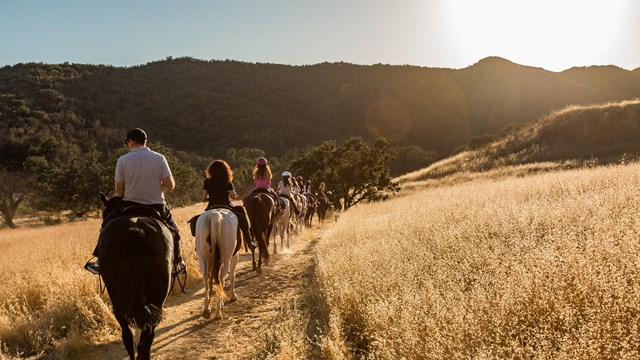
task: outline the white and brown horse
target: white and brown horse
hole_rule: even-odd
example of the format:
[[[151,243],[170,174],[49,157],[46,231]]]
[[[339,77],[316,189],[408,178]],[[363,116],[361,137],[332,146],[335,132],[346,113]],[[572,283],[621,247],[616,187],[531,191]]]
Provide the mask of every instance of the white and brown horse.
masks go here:
[[[278,234],[280,235],[281,244],[280,246],[283,250],[285,246],[285,237],[286,239],[286,248],[290,248],[291,232],[291,222],[295,215],[291,207],[290,200],[284,196],[280,196],[280,198],[284,203],[284,210],[276,216],[273,235],[274,239],[274,249],[273,253],[276,254],[278,253],[277,247],[277,243],[276,239]]]
[[[224,305],[224,301],[227,297],[224,291],[224,279],[228,273],[231,289],[231,301],[237,300],[235,289],[235,269],[239,260],[238,222],[238,218],[231,210],[224,208],[218,208],[205,211],[198,219],[196,225],[196,236],[195,243],[205,287],[204,296],[204,308],[202,316],[208,319],[211,315],[211,309],[210,305],[213,295],[216,299],[214,318],[222,318],[221,311]]]

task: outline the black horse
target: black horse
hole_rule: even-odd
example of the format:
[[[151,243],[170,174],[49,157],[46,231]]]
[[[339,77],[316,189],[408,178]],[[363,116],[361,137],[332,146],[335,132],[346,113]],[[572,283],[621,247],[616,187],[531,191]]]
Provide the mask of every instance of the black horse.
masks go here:
[[[306,228],[310,228],[312,225],[313,216],[315,215],[316,210],[318,203],[316,199],[316,196],[310,193],[304,195],[308,196],[307,197],[307,210],[305,214],[304,220]]]
[[[326,216],[327,211],[331,208],[331,204],[328,198],[322,194],[317,194],[317,209],[316,209],[318,216],[319,222],[322,223]]]
[[[252,249],[252,262],[253,268],[259,275],[262,271],[262,262],[264,259],[265,265],[268,265],[270,256],[268,251],[269,241],[276,215],[276,206],[275,199],[268,193],[258,191],[254,191],[245,197],[243,201],[243,205],[247,212],[251,226],[251,231],[253,238],[258,242],[259,256],[258,262],[256,265],[255,253],[255,249]]]
[[[125,208],[121,198],[115,197],[108,200],[101,192],[100,197],[105,206],[103,213],[103,225],[99,237],[99,254],[100,272],[112,303],[114,315],[121,327],[123,342],[131,360],[138,359],[150,359],[151,346],[155,336],[155,329],[163,318],[163,306],[170,289],[171,271],[173,260],[173,240],[169,229],[153,214],[153,210],[140,206]],[[134,340],[130,326],[140,329],[140,337],[138,345],[134,349]]]

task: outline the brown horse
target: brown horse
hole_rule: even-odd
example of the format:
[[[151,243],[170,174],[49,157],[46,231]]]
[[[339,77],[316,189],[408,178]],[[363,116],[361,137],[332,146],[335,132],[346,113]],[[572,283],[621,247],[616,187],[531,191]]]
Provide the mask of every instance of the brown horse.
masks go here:
[[[309,228],[312,226],[312,221],[313,217],[315,214],[318,203],[317,204],[316,196],[310,193],[306,194],[304,195],[306,195],[308,199],[307,210],[305,214],[304,222],[306,227]]]
[[[259,275],[262,271],[262,261],[264,260],[266,266],[269,262],[269,250],[268,252],[269,241],[276,215],[276,208],[275,199],[267,193],[258,190],[251,193],[244,198],[243,203],[248,215],[251,226],[251,231],[253,238],[258,242],[259,255],[258,262],[256,265],[255,253],[255,249],[252,249],[252,260],[253,270],[256,270]]]

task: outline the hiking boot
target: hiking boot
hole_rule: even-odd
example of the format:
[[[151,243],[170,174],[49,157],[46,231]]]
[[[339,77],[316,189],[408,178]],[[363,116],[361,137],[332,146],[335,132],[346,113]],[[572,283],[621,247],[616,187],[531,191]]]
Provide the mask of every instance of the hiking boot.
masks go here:
[[[186,265],[184,261],[182,260],[181,259],[178,263],[174,264],[173,270],[172,273],[173,276],[182,275],[180,274],[186,273]]]
[[[86,270],[95,275],[99,275],[100,273],[99,265],[97,261],[93,262],[87,262],[84,267]]]

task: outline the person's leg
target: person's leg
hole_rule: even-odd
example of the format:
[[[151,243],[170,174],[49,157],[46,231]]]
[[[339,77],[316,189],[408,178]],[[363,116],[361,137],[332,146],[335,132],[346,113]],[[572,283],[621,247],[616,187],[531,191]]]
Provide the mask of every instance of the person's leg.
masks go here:
[[[161,213],[162,219],[166,224],[173,236],[174,246],[174,265],[181,263],[183,260],[181,255],[181,251],[180,234],[177,226],[173,219],[169,208],[165,204],[161,204],[158,206],[153,206]]]
[[[248,217],[246,210],[243,206],[233,206],[234,212],[238,218],[239,222],[239,226],[241,230],[246,244],[249,248],[254,249],[258,246],[257,245],[251,235],[250,231],[250,227]]]
[[[276,206],[276,207],[278,210],[278,212],[282,212],[284,210],[282,201],[280,200],[280,196],[275,191],[271,190],[270,189],[270,193],[271,195],[274,199]]]
[[[295,200],[294,199],[293,195],[288,197],[289,200],[292,208],[293,208],[295,214],[298,215],[299,215],[299,211]]]

